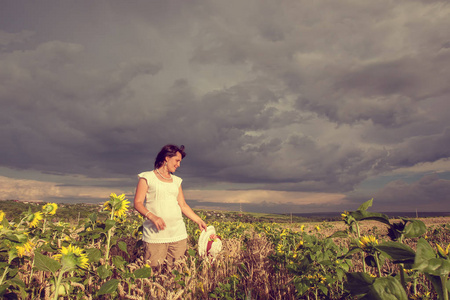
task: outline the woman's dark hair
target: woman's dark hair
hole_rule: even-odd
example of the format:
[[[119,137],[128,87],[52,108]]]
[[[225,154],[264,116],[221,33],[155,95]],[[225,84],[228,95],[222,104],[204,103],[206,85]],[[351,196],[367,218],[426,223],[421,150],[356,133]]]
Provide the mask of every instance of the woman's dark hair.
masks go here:
[[[187,155],[184,151],[184,144],[179,147],[178,146],[169,144],[170,145],[165,145],[160,151],[157,156],[155,160],[154,166],[156,170],[157,169],[159,168],[164,164],[166,156],[167,157],[171,157],[176,156],[176,153],[179,152],[183,158]]]

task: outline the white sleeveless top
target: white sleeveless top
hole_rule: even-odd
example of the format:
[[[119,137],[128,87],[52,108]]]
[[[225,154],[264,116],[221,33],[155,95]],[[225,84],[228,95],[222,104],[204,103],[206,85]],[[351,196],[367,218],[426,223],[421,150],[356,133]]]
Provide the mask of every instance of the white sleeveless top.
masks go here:
[[[166,225],[166,229],[159,231],[151,220],[146,219],[143,224],[143,241],[150,243],[165,243],[176,242],[187,238],[187,233],[181,210],[177,200],[182,179],[172,174],[173,182],[170,183],[159,180],[153,171],[139,173],[137,178],[143,178],[147,180],[148,188],[144,205],[149,211],[155,215],[162,218]]]

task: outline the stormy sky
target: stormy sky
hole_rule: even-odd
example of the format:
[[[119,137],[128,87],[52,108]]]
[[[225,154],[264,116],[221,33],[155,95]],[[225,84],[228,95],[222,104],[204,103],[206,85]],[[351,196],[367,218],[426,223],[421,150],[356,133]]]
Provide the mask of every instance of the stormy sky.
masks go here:
[[[281,0],[173,1],[39,1],[1,0],[0,8],[0,199],[35,200],[78,203],[106,201],[111,192],[124,193],[132,201],[138,173],[152,169],[155,156],[164,144],[185,144],[187,155],[176,174],[183,178],[183,188],[188,203],[194,208],[208,208],[259,212],[298,213],[353,210],[366,200],[374,198],[373,211],[450,211],[450,30],[450,4],[446,1]]]

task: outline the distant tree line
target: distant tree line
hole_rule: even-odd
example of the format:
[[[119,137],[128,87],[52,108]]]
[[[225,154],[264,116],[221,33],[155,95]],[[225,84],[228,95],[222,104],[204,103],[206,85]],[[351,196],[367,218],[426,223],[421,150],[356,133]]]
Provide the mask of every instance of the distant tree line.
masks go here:
[[[86,218],[92,213],[98,211],[100,207],[98,205],[86,204],[65,204],[57,203],[58,207],[57,213],[53,217],[54,221],[75,222],[79,219],[81,220]],[[20,217],[23,212],[27,212],[29,211],[34,212],[42,210],[42,206],[46,204],[43,202],[25,202],[14,200],[5,200],[0,202],[0,209],[4,212],[7,219],[11,221],[15,219]]]
[[[337,220],[332,218],[308,217],[299,216],[287,214],[263,214],[244,212],[209,210],[201,210],[193,209],[199,215],[207,222],[219,221],[220,222],[231,222],[254,223],[260,222],[275,223],[294,223],[311,222],[332,221]],[[90,214],[104,210],[101,205],[87,204],[80,203],[76,204],[64,204],[58,203],[58,211],[53,217],[52,221],[60,221],[76,223],[80,220],[88,218]],[[25,202],[14,200],[4,200],[0,202],[0,208],[5,214],[8,220],[13,220],[20,217],[22,213],[31,210],[31,212],[40,211],[45,202]],[[131,205],[128,212],[133,215],[138,214]]]

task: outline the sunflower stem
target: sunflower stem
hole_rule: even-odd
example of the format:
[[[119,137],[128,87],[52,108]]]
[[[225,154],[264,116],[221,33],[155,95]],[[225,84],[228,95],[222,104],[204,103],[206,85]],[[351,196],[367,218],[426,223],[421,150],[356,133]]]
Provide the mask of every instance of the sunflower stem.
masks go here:
[[[30,215],[26,216],[20,220],[16,227],[17,228],[19,228],[25,220],[25,218],[26,220],[29,216]]]
[[[379,255],[380,254],[376,253],[375,254],[376,263],[378,272],[378,277],[382,277],[381,268],[380,264],[379,263]]]
[[[363,269],[365,273],[366,271],[365,255],[365,252],[362,252],[362,257]],[[360,230],[358,222],[355,222],[356,226],[358,239],[361,237],[360,232]]]
[[[440,276],[442,288],[443,298],[445,300],[449,300],[447,286],[447,280],[448,274]]]
[[[414,287],[413,285],[414,289],[414,294],[415,296],[418,292],[417,287],[417,278],[418,277],[414,276]]]
[[[55,289],[54,300],[57,300],[59,295],[59,290],[60,284],[62,280],[62,275],[63,277],[64,272],[61,270],[59,274],[55,285]]]
[[[399,264],[400,281],[402,285],[406,292],[407,292],[407,285],[406,280],[405,271],[404,267],[405,268],[404,264],[400,263],[402,264]]]
[[[7,274],[9,270],[9,265],[7,266],[6,267],[2,276],[0,280],[0,286],[2,285]]]
[[[109,260],[110,246],[112,232],[112,228],[111,227],[108,231],[107,240],[106,250],[105,259],[105,263],[109,264]],[[110,217],[110,220],[113,220],[114,218],[115,208],[114,210],[114,205],[112,205]]]
[[[31,268],[29,279],[29,283],[31,283],[33,274],[33,270],[35,263],[35,259],[34,256],[32,261]]]
[[[46,218],[44,218],[43,225],[42,233],[43,235],[46,229]]]
[[[109,229],[108,232],[107,241],[106,250],[105,259],[105,263],[109,264],[109,257],[110,247],[111,233],[111,229]]]

